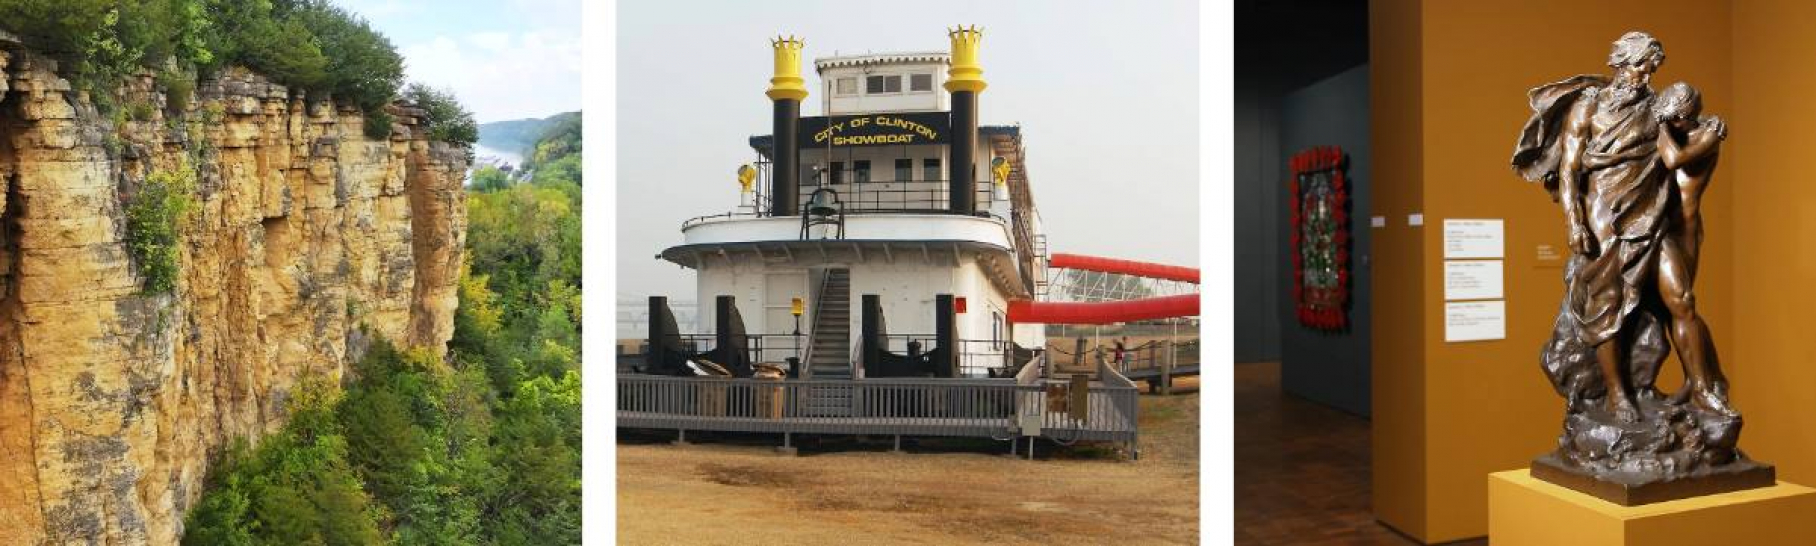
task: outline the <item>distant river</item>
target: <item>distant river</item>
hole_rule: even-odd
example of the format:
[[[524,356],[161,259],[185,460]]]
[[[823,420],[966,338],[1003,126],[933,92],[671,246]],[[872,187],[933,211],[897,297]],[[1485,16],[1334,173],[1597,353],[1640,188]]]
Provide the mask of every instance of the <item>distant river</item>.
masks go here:
[[[474,166],[508,164],[519,167],[523,161],[523,156],[519,153],[500,150],[480,144],[474,144],[474,151],[475,159]]]

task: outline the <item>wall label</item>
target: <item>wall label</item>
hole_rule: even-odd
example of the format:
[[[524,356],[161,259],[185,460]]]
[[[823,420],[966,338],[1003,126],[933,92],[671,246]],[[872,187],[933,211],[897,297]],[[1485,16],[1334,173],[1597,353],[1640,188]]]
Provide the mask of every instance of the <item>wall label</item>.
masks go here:
[[[1445,342],[1457,342],[1496,340],[1506,339],[1506,310],[1504,301],[1494,300],[1487,301],[1449,302],[1445,303]]]
[[[1457,260],[1444,262],[1444,300],[1470,300],[1499,299],[1503,298],[1503,262],[1499,260]]]
[[[1444,259],[1473,258],[1504,258],[1504,243],[1503,220],[1497,219],[1444,219],[1443,225]]]

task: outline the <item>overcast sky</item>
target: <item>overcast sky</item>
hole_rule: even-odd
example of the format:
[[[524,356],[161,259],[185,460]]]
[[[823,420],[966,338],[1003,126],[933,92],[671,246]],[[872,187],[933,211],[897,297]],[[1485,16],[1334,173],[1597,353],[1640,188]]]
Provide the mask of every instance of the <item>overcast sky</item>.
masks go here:
[[[405,58],[407,80],[452,90],[481,123],[534,117],[539,118],[581,108],[581,0],[334,0],[337,4],[366,18],[376,29],[387,36]]]
[[[805,38],[803,75],[813,93],[804,103],[802,116],[821,115],[819,84],[810,59],[842,53],[949,50],[945,29],[958,24],[981,24],[985,34],[979,59],[989,86],[980,99],[980,125],[1022,125],[1030,182],[1053,251],[1196,266],[1198,262],[1198,42],[1196,2],[1183,0],[1109,1],[938,1],[934,0],[742,2],[695,0],[622,0],[618,8],[618,180],[618,296],[658,295],[694,299],[693,272],[652,257],[682,240],[679,224],[690,217],[728,211],[738,204],[734,168],[756,158],[746,138],[770,132],[771,106],[764,93],[773,70],[768,38],[780,32]]]

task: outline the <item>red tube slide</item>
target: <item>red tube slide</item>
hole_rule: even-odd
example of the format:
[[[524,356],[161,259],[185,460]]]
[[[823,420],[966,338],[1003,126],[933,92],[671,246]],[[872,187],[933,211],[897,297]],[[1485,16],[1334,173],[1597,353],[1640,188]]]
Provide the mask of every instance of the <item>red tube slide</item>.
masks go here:
[[[1107,302],[1052,302],[1014,301],[1009,303],[1008,320],[1014,323],[1075,324],[1104,324],[1174,317],[1197,316],[1200,310],[1199,295],[1195,294],[1169,296]]]
[[[1196,268],[1184,267],[1145,262],[1061,253],[1054,253],[1049,260],[1050,267],[1061,269],[1077,269],[1185,282],[1200,284],[1200,271]]]

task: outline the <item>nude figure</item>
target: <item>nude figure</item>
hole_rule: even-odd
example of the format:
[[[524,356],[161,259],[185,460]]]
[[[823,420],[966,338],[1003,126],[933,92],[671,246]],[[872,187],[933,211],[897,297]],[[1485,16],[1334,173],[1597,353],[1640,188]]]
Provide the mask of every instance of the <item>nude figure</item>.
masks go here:
[[[1699,208],[1700,200],[1719,160],[1719,144],[1726,136],[1726,124],[1718,117],[1699,118],[1701,106],[1700,95],[1692,86],[1679,82],[1664,90],[1654,101],[1654,116],[1659,125],[1657,143],[1659,159],[1668,170],[1678,192],[1679,218],[1667,229],[1660,255],[1658,273],[1660,293],[1672,315],[1672,341],[1685,368],[1687,393],[1692,403],[1704,408],[1730,415],[1734,413],[1727,405],[1726,382],[1704,323],[1696,313],[1693,289],[1703,232]]]

